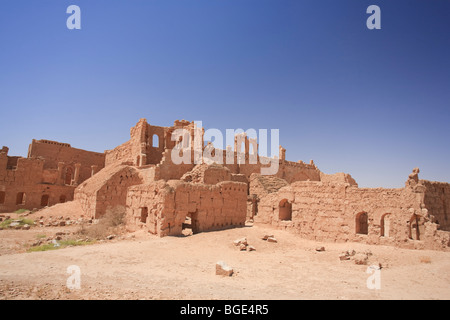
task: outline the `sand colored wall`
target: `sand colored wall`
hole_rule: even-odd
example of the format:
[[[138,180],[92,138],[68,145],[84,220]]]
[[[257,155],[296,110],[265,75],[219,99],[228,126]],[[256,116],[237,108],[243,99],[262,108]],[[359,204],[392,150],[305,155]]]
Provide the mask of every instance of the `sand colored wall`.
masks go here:
[[[86,215],[93,218],[99,218],[105,214],[110,210],[121,207],[125,210],[127,193],[128,187],[135,185],[142,184],[143,180],[140,176],[136,168],[125,165],[119,165],[115,166],[110,166],[102,170],[91,178],[86,181],[76,189],[74,199],[80,202],[82,208]]]
[[[152,184],[131,187],[128,192],[127,203],[127,218],[130,222],[147,228],[149,232],[164,236],[176,236],[182,234],[183,224],[189,214],[192,218],[194,233],[244,226],[246,218],[246,188],[246,184],[238,182],[222,182],[215,185],[210,185],[187,183],[179,181],[171,181],[167,183],[159,181]],[[142,210],[149,213],[145,222],[141,222]]]
[[[255,221],[274,225],[279,228],[290,230],[299,234],[304,238],[322,241],[340,242],[353,241],[374,244],[386,244],[412,248],[423,248],[438,249],[448,246],[450,240],[449,233],[438,232],[436,223],[434,224],[423,204],[424,194],[422,189],[405,188],[401,189],[361,189],[350,185],[319,182],[297,182],[287,187],[281,188],[278,192],[270,194],[263,198],[258,205],[258,211]],[[284,221],[280,219],[281,211],[285,210],[280,204],[286,199],[291,206],[292,219]],[[367,234],[357,234],[360,213],[367,213]],[[414,241],[415,235],[414,222],[410,222],[415,215],[419,223],[420,239]]]
[[[446,183],[436,182],[421,180],[421,182],[426,188],[424,199],[425,206],[428,210],[430,215],[434,216],[436,221],[439,225],[439,230],[450,231],[450,184]]]
[[[97,166],[100,171],[105,165],[105,153],[99,153],[73,148],[69,144],[46,140],[33,140],[29,147],[28,158],[40,158],[45,159],[44,165],[44,169],[57,169],[60,162],[64,162],[64,167],[71,166],[72,170],[75,171],[75,165],[80,163],[79,175],[77,183],[81,183],[91,177],[92,167],[93,165]]]

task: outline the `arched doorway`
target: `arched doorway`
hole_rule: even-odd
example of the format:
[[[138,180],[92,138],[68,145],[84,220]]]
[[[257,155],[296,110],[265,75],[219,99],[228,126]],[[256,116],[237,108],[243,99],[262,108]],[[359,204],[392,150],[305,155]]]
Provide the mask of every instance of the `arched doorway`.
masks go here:
[[[279,206],[279,220],[286,221],[291,221],[292,219],[292,204],[286,199],[284,199],[280,201]]]
[[[367,235],[368,233],[368,214],[365,212],[360,212],[356,217],[356,234],[360,234]]]
[[[383,237],[390,237],[391,231],[391,214],[387,213],[382,216],[380,224],[381,227],[380,234]]]

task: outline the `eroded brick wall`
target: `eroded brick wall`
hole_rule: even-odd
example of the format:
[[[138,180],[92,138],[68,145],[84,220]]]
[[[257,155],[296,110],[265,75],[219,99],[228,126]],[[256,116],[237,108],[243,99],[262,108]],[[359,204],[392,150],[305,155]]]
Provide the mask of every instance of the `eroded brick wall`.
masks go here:
[[[440,230],[450,231],[450,184],[446,183],[436,182],[421,180],[421,182],[426,188],[424,200],[425,205],[431,215],[433,215]]]
[[[172,181],[168,183],[161,181],[148,185],[137,186],[129,188],[127,200],[127,220],[135,224],[144,226],[151,232],[163,236],[176,236],[182,234],[183,226],[187,216],[192,217],[193,233],[244,226],[246,218],[247,184],[238,182],[223,182],[213,185],[196,184]],[[143,213],[147,215],[145,220],[141,221]]]
[[[424,193],[419,189],[408,188],[398,189],[364,189],[349,185],[319,182],[297,182],[289,186],[282,188],[276,193],[269,194],[260,201],[255,221],[271,224],[279,228],[290,230],[299,234],[304,238],[322,241],[341,242],[353,241],[374,244],[386,244],[412,248],[423,248],[438,249],[449,245],[449,233],[437,233],[437,225],[433,223],[423,203]],[[286,201],[291,207],[290,219],[283,218]],[[361,225],[361,220],[366,217],[366,231]]]

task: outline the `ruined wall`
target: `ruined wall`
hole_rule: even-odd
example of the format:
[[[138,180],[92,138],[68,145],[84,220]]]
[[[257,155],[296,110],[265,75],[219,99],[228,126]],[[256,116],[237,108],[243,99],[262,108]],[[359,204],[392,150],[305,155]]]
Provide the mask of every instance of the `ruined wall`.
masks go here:
[[[67,201],[72,200],[74,187],[68,186],[56,186],[51,184],[55,176],[55,172],[48,171],[43,169],[45,161],[41,159],[31,159],[15,157],[8,157],[6,150],[0,153],[0,212],[12,212],[21,209],[32,210]],[[13,162],[9,159],[13,158]]]
[[[105,167],[117,164],[126,162],[135,164],[137,160],[133,158],[133,155],[131,151],[131,142],[129,141],[111,150],[106,150],[105,153]]]
[[[183,226],[188,216],[192,219],[192,229],[194,233],[244,226],[246,218],[246,203],[247,199],[246,190],[246,184],[238,182],[222,182],[215,185],[209,185],[186,183],[179,181],[171,181],[167,183],[160,181],[149,185],[136,186],[129,188],[127,200],[127,214],[128,220],[141,225],[145,225],[150,232],[163,236],[177,236],[182,234]],[[141,220],[144,215],[145,219]]]
[[[123,208],[125,211],[127,193],[128,187],[135,185],[142,184],[143,180],[140,176],[136,168],[125,165],[120,165],[116,166],[110,166],[104,169],[86,181],[75,190],[75,200],[79,201],[84,212],[88,217],[99,218],[105,214],[110,210],[117,208]]]
[[[80,183],[91,177],[92,167],[94,165],[98,167],[98,170],[102,169],[105,165],[105,154],[101,153],[92,152],[74,148],[72,148],[69,144],[46,140],[33,140],[29,147],[28,158],[40,158],[45,159],[44,169],[58,169],[58,162],[64,162],[65,167],[71,166],[71,170],[75,171],[75,164],[81,164],[77,183]]]
[[[289,186],[282,188],[277,192],[268,195],[260,201],[255,221],[272,224],[276,227],[293,231],[308,239],[323,241],[340,242],[353,241],[374,244],[386,244],[412,248],[419,248],[440,249],[449,245],[450,238],[448,233],[441,233],[437,231],[437,225],[432,222],[423,204],[424,193],[419,189],[408,188],[400,189],[361,189],[350,185],[319,182],[297,182]]]
[[[424,200],[425,205],[428,210],[430,215],[434,216],[436,222],[439,226],[439,230],[450,231],[450,221],[449,217],[450,213],[450,184],[446,183],[426,181],[426,180],[419,181],[424,185],[426,189],[425,193]]]

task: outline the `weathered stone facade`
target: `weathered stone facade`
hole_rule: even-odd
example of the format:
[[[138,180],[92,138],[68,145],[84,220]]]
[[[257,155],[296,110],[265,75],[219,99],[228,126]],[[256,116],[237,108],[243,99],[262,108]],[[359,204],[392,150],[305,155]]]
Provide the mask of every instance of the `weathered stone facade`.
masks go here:
[[[45,140],[33,140],[29,147],[28,158],[8,156],[9,148],[3,147],[0,151],[0,212],[9,212],[21,209],[26,209],[30,210],[73,200],[74,190],[78,185],[104,167],[105,155],[100,153],[91,152],[73,148],[68,144]]]
[[[311,159],[308,164],[302,161],[294,162],[286,161],[286,150],[280,146],[279,156],[271,159],[259,157],[257,141],[242,134],[236,135],[233,150],[230,146],[225,150],[215,149],[211,143],[205,144],[202,130],[192,122],[177,119],[171,127],[152,126],[143,118],[130,131],[130,140],[114,149],[97,154],[71,148],[70,145],[47,141],[32,141],[28,159],[8,157],[6,147],[0,153],[0,210],[40,207],[43,194],[50,194],[47,206],[56,203],[60,194],[66,201],[71,200],[75,189],[74,199],[80,203],[85,215],[97,219],[113,210],[123,210],[129,229],[144,229],[159,236],[180,236],[188,229],[193,233],[245,226],[246,221],[251,220],[294,232],[305,238],[323,241],[342,242],[348,241],[390,245],[411,248],[445,249],[450,245],[450,184],[420,180],[418,167],[409,177],[403,189],[359,188],[355,180],[347,173],[326,174],[320,171]],[[192,161],[180,164],[172,159],[174,148],[182,145]],[[261,175],[262,168],[267,168],[267,160],[276,161],[279,169],[272,175]],[[198,155],[195,143],[199,143],[201,152],[209,151],[208,163],[193,163]],[[176,135],[177,129],[184,129],[195,144],[186,143],[187,139]],[[21,193],[26,194],[28,204],[18,204]]]

